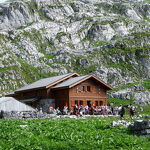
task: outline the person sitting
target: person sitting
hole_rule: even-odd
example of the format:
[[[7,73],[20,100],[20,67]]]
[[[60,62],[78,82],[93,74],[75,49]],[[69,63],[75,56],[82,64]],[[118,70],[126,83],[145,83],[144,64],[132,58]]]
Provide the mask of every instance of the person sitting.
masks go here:
[[[68,107],[66,106],[64,106],[63,113],[65,115],[69,114],[68,113]]]
[[[84,109],[82,105],[81,104],[79,111],[80,117],[84,116],[83,115]]]
[[[89,114],[92,115],[94,114],[94,109],[92,105],[90,108],[90,110]]]
[[[84,108],[85,112],[85,116],[86,115],[88,114],[88,110],[89,108],[87,104]]]
[[[53,114],[54,113],[54,109],[52,104],[50,104],[49,111],[50,114]]]
[[[59,108],[60,107],[57,107],[56,112],[57,115],[61,115],[62,114]]]
[[[76,104],[74,107],[74,115],[78,115],[78,106]]]

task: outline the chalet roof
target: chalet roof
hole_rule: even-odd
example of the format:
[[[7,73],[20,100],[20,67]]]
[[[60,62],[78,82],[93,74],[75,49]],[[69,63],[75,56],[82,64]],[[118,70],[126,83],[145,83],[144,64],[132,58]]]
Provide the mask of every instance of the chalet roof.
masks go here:
[[[70,78],[67,80],[53,87],[54,90],[56,88],[67,87],[71,85],[76,83],[77,82],[78,82],[83,79],[89,76],[90,75],[84,75],[86,76],[82,76]]]
[[[104,82],[98,78],[92,75],[84,75],[86,76],[82,76],[70,78],[67,80],[59,84],[58,84],[52,88],[54,89],[67,87],[70,88],[86,80],[86,79],[93,78],[99,82],[108,89],[111,90],[112,88]]]
[[[68,77],[70,77],[74,75],[79,75],[75,73],[69,73],[67,74],[62,75],[46,78],[42,79],[32,83],[21,88],[15,91],[16,92],[24,91],[32,89],[42,88],[45,87],[55,84],[55,83],[67,78]]]

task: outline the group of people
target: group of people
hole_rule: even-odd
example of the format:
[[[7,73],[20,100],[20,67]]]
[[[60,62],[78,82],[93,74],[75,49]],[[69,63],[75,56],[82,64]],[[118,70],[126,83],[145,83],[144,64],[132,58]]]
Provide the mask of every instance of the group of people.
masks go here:
[[[126,109],[127,107],[129,110],[130,118],[133,119],[135,114],[135,106],[131,105],[125,106],[120,105],[119,110],[120,119],[124,119],[124,117]]]
[[[56,109],[52,106],[50,106],[49,109],[49,113],[51,114],[64,115],[69,115],[69,110],[68,106],[64,106],[63,110],[59,110],[61,109],[58,107]]]
[[[61,111],[59,107],[58,106],[55,110],[52,106],[49,108],[49,112],[54,114],[61,115],[77,115],[81,116],[86,115],[120,115],[120,119],[123,119],[125,114],[126,109],[127,109],[128,107],[130,116],[133,120],[133,118],[135,114],[135,106],[131,105],[125,106],[119,105],[121,106],[116,106],[114,107],[110,105],[108,106],[109,105],[97,106],[91,106],[75,105],[71,111],[68,107],[69,106],[64,106],[64,107]]]
[[[110,115],[114,112],[112,112],[112,108],[111,107],[106,105],[100,106],[87,106],[89,105],[85,106],[79,105],[75,105],[73,110],[73,114],[78,115],[79,113],[80,116],[85,115]]]

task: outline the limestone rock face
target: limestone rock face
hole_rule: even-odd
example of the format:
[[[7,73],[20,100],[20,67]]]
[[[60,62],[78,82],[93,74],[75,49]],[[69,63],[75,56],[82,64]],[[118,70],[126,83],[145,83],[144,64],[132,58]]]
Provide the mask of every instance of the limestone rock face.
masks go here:
[[[10,0],[0,4],[0,86],[0,96],[10,92],[25,84],[30,83],[41,78],[64,73],[73,72],[77,72],[81,74],[92,74],[96,75],[116,89],[109,95],[112,97],[116,97],[124,99],[130,99],[132,96],[137,102],[149,102],[149,90],[150,68],[150,17],[150,5],[149,1],[139,0],[77,0],[23,0],[25,1],[18,0]],[[134,85],[143,86],[143,89],[137,90],[134,89]],[[128,85],[133,85],[129,87]]]
[[[112,38],[115,34],[114,30],[113,30],[109,24],[107,24],[105,25],[97,26],[93,28],[92,28],[88,31],[88,35],[92,38],[96,38],[96,40],[103,41],[108,41],[112,39]]]
[[[144,89],[145,88],[140,85],[135,85],[137,86],[134,86],[130,88],[125,89],[114,92],[113,92],[108,96],[120,99],[128,100],[133,99],[136,104],[146,104],[144,105],[150,104],[149,102],[150,98],[150,92]]]
[[[10,3],[3,4],[2,3],[0,7],[0,11],[2,15],[0,15],[0,29],[3,30],[15,29],[28,24],[31,23],[36,20],[36,16],[32,16],[30,13],[30,11],[27,5],[26,5],[22,2],[14,2],[12,6]]]

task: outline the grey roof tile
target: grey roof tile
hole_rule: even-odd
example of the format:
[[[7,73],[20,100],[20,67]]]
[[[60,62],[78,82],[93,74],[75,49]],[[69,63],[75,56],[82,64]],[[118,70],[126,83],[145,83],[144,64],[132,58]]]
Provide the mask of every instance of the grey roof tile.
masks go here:
[[[57,81],[59,81],[59,80],[64,78],[74,73],[69,73],[67,74],[62,75],[46,78],[42,79],[32,83],[21,88],[15,91],[16,92],[23,91],[31,89],[42,88],[40,87],[45,87]]]
[[[71,85],[89,76],[90,75],[84,75],[86,76],[82,76],[70,78],[67,80],[53,87],[53,89],[57,88],[66,87]]]

